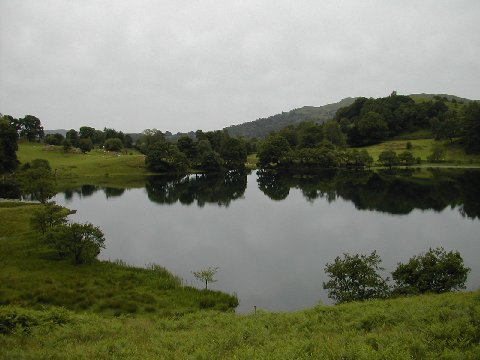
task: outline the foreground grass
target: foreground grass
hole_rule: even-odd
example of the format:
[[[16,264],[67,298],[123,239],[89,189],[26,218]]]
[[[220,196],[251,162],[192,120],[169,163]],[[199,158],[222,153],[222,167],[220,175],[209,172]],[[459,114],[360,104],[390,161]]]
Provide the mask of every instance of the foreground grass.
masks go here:
[[[1,359],[224,359],[464,359],[478,359],[480,355],[480,293],[470,293],[422,296],[331,306],[318,306],[310,310],[291,313],[260,313],[243,316],[211,312],[200,312],[165,318],[105,318],[91,313],[77,314],[61,309],[53,309],[34,311],[10,306],[0,308],[0,320],[11,325],[0,336]]]
[[[39,236],[30,229],[29,220],[32,213],[42,205],[1,202],[0,207],[0,305],[8,304],[39,309],[45,306],[62,306],[73,311],[88,311],[109,316],[126,314],[138,316],[154,313],[158,316],[170,316],[206,309],[229,310],[236,306],[236,298],[224,293],[213,291],[200,291],[194,288],[182,286],[181,280],[159,266],[154,266],[149,269],[131,267],[125,264],[100,261],[84,265],[73,265],[71,259],[61,259],[51,250],[43,244]]]
[[[121,187],[133,187],[144,186],[144,180],[145,176],[153,174],[146,169],[143,155],[133,150],[129,150],[125,153],[118,153],[106,152],[100,149],[95,149],[86,154],[70,152],[64,152],[61,146],[50,146],[38,143],[20,142],[17,157],[21,163],[25,163],[35,159],[43,159],[48,160],[52,168],[56,173],[57,185],[59,189],[73,188],[86,184],[86,183],[99,186],[106,185]]]

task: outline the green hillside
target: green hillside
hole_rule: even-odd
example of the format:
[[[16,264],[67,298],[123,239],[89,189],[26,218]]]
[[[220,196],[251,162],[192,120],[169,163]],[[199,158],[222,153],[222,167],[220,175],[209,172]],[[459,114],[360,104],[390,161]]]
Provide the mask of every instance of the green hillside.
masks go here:
[[[307,106],[278,114],[265,118],[261,118],[254,121],[244,123],[237,125],[232,125],[223,129],[227,130],[231,136],[241,136],[255,138],[263,138],[273,131],[277,131],[289,125],[296,125],[301,122],[306,121],[312,121],[316,123],[322,123],[333,118],[336,112],[339,108],[347,106],[353,103],[355,99],[353,98],[346,98],[338,102],[318,107],[312,106]]]

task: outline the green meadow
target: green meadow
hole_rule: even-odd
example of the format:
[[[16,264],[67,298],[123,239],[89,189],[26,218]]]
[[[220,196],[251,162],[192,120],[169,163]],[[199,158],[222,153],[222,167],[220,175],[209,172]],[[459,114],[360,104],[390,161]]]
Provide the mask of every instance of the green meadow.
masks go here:
[[[57,185],[59,189],[78,187],[87,183],[100,186],[105,185],[124,187],[144,186],[144,177],[153,174],[146,169],[144,161],[144,155],[134,150],[130,150],[120,153],[103,151],[103,149],[95,149],[85,154],[78,152],[65,152],[62,147],[21,141],[19,145],[17,156],[21,163],[25,163],[35,159],[43,159],[48,160],[52,168],[56,173]]]

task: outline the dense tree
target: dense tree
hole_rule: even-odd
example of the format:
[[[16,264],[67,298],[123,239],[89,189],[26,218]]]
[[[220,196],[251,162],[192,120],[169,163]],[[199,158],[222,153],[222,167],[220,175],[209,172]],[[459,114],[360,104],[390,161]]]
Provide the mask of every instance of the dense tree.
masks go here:
[[[297,128],[298,138],[298,144],[300,148],[312,148],[317,147],[324,138],[323,133],[323,127],[312,122],[304,122],[299,124]]]
[[[348,149],[344,154],[344,160],[346,168],[357,169],[361,169],[370,167],[374,163],[373,159],[365,149],[361,150],[353,149]]]
[[[96,132],[95,128],[86,126],[82,126],[79,130],[79,135],[80,139],[91,139],[93,142],[93,138],[95,137]]]
[[[164,141],[160,141],[155,143],[149,147],[146,154],[145,163],[150,170],[161,172],[185,172],[189,166],[188,160],[184,154],[178,150],[174,144]]]
[[[410,166],[414,164],[415,164],[415,159],[412,152],[407,150],[399,154],[398,157],[399,163],[406,166]]]
[[[465,288],[465,284],[470,269],[464,266],[462,257],[458,251],[453,251],[447,252],[442,247],[431,249],[424,254],[412,257],[406,264],[398,263],[396,270],[391,274],[396,283],[395,288],[395,293],[408,294],[413,294],[429,292],[433,292],[440,293]]]
[[[335,146],[340,147],[344,147],[346,144],[346,137],[344,133],[342,131],[340,126],[338,122],[334,121],[330,121],[326,123],[325,123],[323,127],[323,130],[324,138],[334,144]]]
[[[374,112],[367,112],[358,122],[358,131],[363,140],[363,144],[370,144],[379,142],[387,138],[388,132],[388,127],[382,115],[378,113]]]
[[[67,131],[65,138],[70,141],[71,145],[76,147],[78,144],[79,137],[78,132],[74,129],[69,129],[71,130]]]
[[[93,148],[93,143],[91,139],[89,138],[80,138],[78,141],[77,145],[80,150],[84,153],[90,152]]]
[[[388,167],[390,170],[394,167],[399,165],[399,159],[395,151],[393,150],[384,150],[386,151],[382,151],[379,155],[378,162],[379,162],[381,166]]]
[[[195,162],[198,157],[198,146],[191,137],[187,136],[181,136],[177,141],[177,148],[187,156],[187,157]]]
[[[104,148],[108,151],[119,151],[123,148],[123,144],[121,140],[118,138],[108,138],[104,143]]]
[[[199,166],[200,169],[207,172],[218,172],[223,170],[224,168],[224,161],[221,157],[216,151],[210,150],[211,151],[204,152],[202,153]]]
[[[464,130],[464,134],[462,138],[464,142],[467,153],[480,153],[480,102],[471,102],[465,107]]]
[[[223,143],[220,150],[220,155],[225,162],[225,166],[229,169],[239,169],[244,168],[247,157],[247,151],[245,143],[242,140],[228,137]]]
[[[63,135],[59,133],[54,133],[56,134],[50,134],[46,135],[44,141],[46,144],[53,145],[60,145],[63,143],[64,137]]]
[[[26,115],[23,119],[19,119],[20,127],[20,137],[28,140],[29,141],[35,141],[44,137],[43,127],[40,120],[36,117],[32,115]]]
[[[155,129],[147,129],[142,132],[142,134],[136,143],[136,147],[140,152],[144,154],[148,151],[149,147],[158,142],[164,142],[166,141],[165,136],[165,134],[159,130]]]
[[[18,162],[16,152],[18,148],[17,141],[17,134],[15,128],[7,118],[3,117],[0,120],[0,173],[10,172],[16,169]]]
[[[267,138],[262,145],[258,154],[259,163],[261,167],[268,167],[272,164],[277,165],[290,149],[290,145],[284,137],[279,135],[275,135]]]
[[[102,248],[106,248],[104,244],[105,240],[104,235],[100,229],[89,223],[82,224],[76,223],[69,223],[55,226],[47,235],[47,240],[50,245],[54,247],[61,256],[71,256],[76,264],[80,264],[90,262],[96,258]]]
[[[22,170],[19,174],[19,181],[22,192],[31,195],[33,199],[37,200],[44,203],[54,195],[55,195],[55,178],[46,160],[40,161],[33,160],[29,166],[25,166],[25,170]],[[44,166],[46,161],[48,166]]]
[[[389,291],[387,283],[388,279],[383,279],[378,272],[384,270],[380,265],[381,260],[374,250],[370,255],[350,255],[344,252],[343,258],[337,257],[334,262],[325,266],[325,271],[329,278],[329,281],[323,283],[323,288],[328,291],[328,296],[333,299],[338,303],[376,298],[383,298],[387,296]]]

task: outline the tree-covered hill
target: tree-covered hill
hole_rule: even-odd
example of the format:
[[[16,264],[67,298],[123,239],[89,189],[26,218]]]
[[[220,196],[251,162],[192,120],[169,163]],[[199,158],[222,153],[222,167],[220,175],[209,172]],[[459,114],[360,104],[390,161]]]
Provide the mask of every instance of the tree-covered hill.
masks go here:
[[[263,138],[273,131],[277,131],[289,125],[296,125],[305,121],[312,121],[316,123],[322,123],[333,118],[336,112],[339,108],[351,105],[356,99],[351,97],[340,100],[339,102],[317,107],[313,106],[307,106],[278,114],[265,118],[261,118],[254,121],[244,123],[237,125],[232,125],[223,129],[227,130],[231,136],[243,136],[251,138]]]

